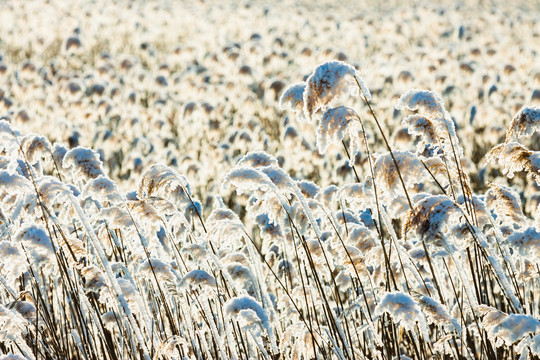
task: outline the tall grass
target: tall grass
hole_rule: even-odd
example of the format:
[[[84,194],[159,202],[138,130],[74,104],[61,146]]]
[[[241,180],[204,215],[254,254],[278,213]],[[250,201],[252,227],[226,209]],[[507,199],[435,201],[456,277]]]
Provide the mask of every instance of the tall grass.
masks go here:
[[[382,88],[369,85],[376,75],[340,60],[301,64],[308,75],[282,81],[266,77],[288,57],[275,51],[285,40],[274,38],[269,46],[259,34],[250,34],[249,42],[229,44],[211,55],[201,52],[207,45],[172,48],[176,40],[164,19],[179,9],[196,12],[198,8],[169,7],[156,2],[152,21],[145,18],[146,5],[126,7],[126,12],[142,20],[136,30],[155,40],[138,44],[125,29],[121,39],[92,38],[79,29],[39,41],[29,36],[30,47],[25,55],[10,36],[0,44],[5,55],[1,94],[0,153],[0,360],[17,359],[536,359],[540,358],[540,208],[538,204],[540,154],[534,141],[540,127],[540,110],[534,97],[519,106],[506,97],[499,100],[514,111],[504,130],[476,124],[472,108],[468,125],[462,121],[453,91],[438,92],[415,88],[410,73],[402,72]],[[99,19],[119,31],[128,20],[124,13],[116,26],[106,22],[110,7],[102,8]],[[215,73],[201,65],[203,61],[229,64]],[[24,10],[11,6],[9,12],[34,12],[42,7],[26,3]],[[253,57],[272,51],[260,69]],[[460,28],[456,39],[474,35],[472,29]],[[236,10],[248,17],[257,11],[247,6]],[[56,114],[68,117],[45,126]],[[156,24],[156,36],[142,25]],[[524,26],[538,27],[523,14]],[[345,60],[345,54],[325,54]],[[310,47],[300,50],[309,59]]]

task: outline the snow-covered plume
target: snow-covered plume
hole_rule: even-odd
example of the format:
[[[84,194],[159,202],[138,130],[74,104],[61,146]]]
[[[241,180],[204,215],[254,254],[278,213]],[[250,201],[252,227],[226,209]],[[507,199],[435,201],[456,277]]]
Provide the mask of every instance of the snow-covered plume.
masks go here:
[[[502,171],[508,178],[513,178],[515,172],[524,171],[533,177],[537,184],[540,184],[540,152],[531,151],[522,145],[516,142],[508,142],[497,145],[486,154],[486,161],[489,163],[497,163],[502,167]]]
[[[0,273],[4,274],[8,280],[13,281],[21,275],[26,271],[28,265],[24,253],[19,245],[13,242],[4,240],[0,242]]]
[[[154,196],[158,196],[167,199],[177,200],[181,202],[188,201],[187,195],[190,191],[190,187],[185,177],[179,174],[172,168],[159,163],[151,166],[144,172],[140,179],[137,192],[137,197],[140,199],[146,199]]]
[[[362,94],[369,100],[371,96],[364,82],[360,77],[356,69],[352,66],[343,62],[334,60],[318,65],[307,79],[307,84],[303,95],[304,111],[306,119],[312,119],[313,115],[320,109],[328,105],[334,98],[339,97],[348,93],[359,94],[358,84],[360,84]]]
[[[338,106],[340,107],[331,108],[325,111],[320,122],[319,128],[317,130],[317,145],[319,152],[321,155],[325,153],[329,145],[334,144],[338,144],[342,141],[346,134],[348,134],[350,139],[351,145],[350,153],[352,157],[359,151],[361,142],[362,140],[361,135],[363,132],[359,122],[360,120],[358,115],[354,109],[344,106]]]
[[[35,224],[29,224],[22,228],[15,236],[15,240],[21,244],[24,248],[28,250],[36,262],[49,261],[54,257],[54,250],[49,236],[46,230],[43,226]]]
[[[180,281],[179,286],[187,288],[196,286],[199,287],[207,287],[216,288],[216,281],[214,277],[207,272],[203,270],[197,269],[198,270],[193,270],[184,275]]]
[[[505,344],[510,345],[522,339],[525,335],[536,332],[540,327],[540,321],[532,316],[523,314],[507,314],[499,310],[489,306],[483,305],[477,306],[477,312],[483,315],[482,324],[490,340],[500,340],[496,342],[499,346]]]
[[[208,227],[207,239],[217,246],[218,249],[223,250],[237,249],[243,246],[243,239],[247,230],[246,229],[236,214],[228,208],[215,208],[209,216],[206,223]]]
[[[407,116],[402,122],[402,125],[406,126],[408,133],[414,136],[421,136],[421,143],[420,141],[416,150],[421,153],[428,144],[438,145],[439,139],[435,125],[432,120],[427,117],[416,114]]]
[[[56,203],[63,203],[72,193],[69,187],[58,179],[54,177],[50,176],[44,176],[37,180],[37,184],[38,192],[41,198],[45,205],[50,206]]]
[[[432,195],[423,198],[414,205],[414,209],[411,209],[407,215],[402,230],[402,235],[405,239],[409,235],[411,231],[416,232],[423,239],[437,243],[439,240],[443,240],[444,236],[442,232],[443,227],[454,214],[459,214],[461,209],[450,199],[444,195]]]
[[[383,193],[393,198],[402,193],[402,189],[400,183],[399,174],[396,168],[396,162],[406,187],[410,188],[417,184],[421,183],[429,176],[417,155],[407,151],[393,151],[394,160],[389,152],[378,156],[373,166],[375,175],[376,183]]]
[[[23,193],[32,191],[33,189],[31,182],[26,178],[16,173],[11,173],[5,170],[0,170],[0,190],[13,194],[19,193]]]
[[[240,167],[247,166],[255,168],[268,166],[273,165],[277,165],[278,163],[277,159],[273,156],[263,151],[256,151],[252,152],[249,152],[240,159],[236,165]]]
[[[30,134],[21,139],[21,145],[24,152],[29,162],[33,164],[41,158],[48,156],[50,156],[52,149],[52,145],[46,137],[36,134]]]
[[[365,187],[361,184],[357,183],[353,183],[349,184],[346,184],[341,187],[338,192],[338,198],[342,200],[350,203],[356,206],[360,205],[360,208],[366,208],[368,204],[370,204],[372,199],[371,198],[370,193],[366,191]]]
[[[117,184],[112,180],[107,177],[101,175],[96,178],[89,181],[86,186],[86,191],[92,195],[96,200],[101,201],[111,201],[109,202],[119,201],[121,198],[119,194],[119,190]]]
[[[427,325],[426,320],[417,302],[410,295],[400,292],[391,292],[384,295],[378,304],[375,309],[375,315],[381,315],[384,313],[389,313],[393,320],[408,330],[413,330],[417,322],[422,333],[425,337],[427,334]]]
[[[527,258],[532,261],[537,261],[540,257],[540,233],[535,227],[529,227],[523,231],[516,231],[511,234],[507,239],[508,242],[512,249],[517,250],[519,254]]]
[[[430,324],[448,324],[452,323],[452,319],[445,306],[436,300],[428,296],[418,296],[417,301],[420,307],[426,316],[427,319]]]
[[[510,314],[503,320],[499,324],[494,327],[491,334],[503,340],[506,345],[511,345],[520,340],[527,335],[533,333],[540,329],[540,321],[531,315],[519,314]]]
[[[295,112],[299,115],[303,114],[304,104],[304,93],[306,86],[306,82],[302,82],[296,84],[290,85],[283,93],[280,98],[279,102],[281,109],[286,110],[290,110]]]
[[[0,304],[0,342],[14,346],[18,345],[22,346],[22,349],[28,351],[28,355],[30,356],[32,350],[25,344],[24,338],[27,334],[28,322],[15,310],[9,309]],[[18,360],[18,356],[7,355],[8,359],[11,357]]]
[[[247,316],[253,320],[257,320],[260,324],[262,328],[266,330],[268,334],[272,339],[273,335],[273,330],[270,321],[268,313],[254,298],[248,295],[245,295],[232,298],[224,304],[223,309],[226,316],[233,317],[242,317],[243,313],[248,312]],[[249,315],[253,313],[256,314],[256,319]]]
[[[121,229],[127,231],[129,227],[134,226],[133,221],[128,212],[124,208],[116,206],[111,206],[104,208],[102,208],[98,214],[94,219],[99,220],[107,221],[108,226],[109,226],[113,229]]]
[[[540,107],[534,106],[523,106],[513,118],[510,125],[507,130],[505,143],[518,140],[520,137],[532,135],[536,131],[540,130]]]
[[[104,174],[103,169],[103,163],[100,159],[98,153],[91,149],[82,147],[76,147],[66,153],[63,159],[62,165],[64,169],[74,168],[73,169],[77,175],[81,175],[87,179],[93,179]]]
[[[232,170],[226,175],[223,183],[225,188],[228,188],[230,186],[234,186],[239,193],[249,192],[259,190],[267,191],[271,182],[267,175],[258,170],[253,168],[243,167],[239,167]]]
[[[278,189],[285,194],[292,193],[295,186],[296,186],[294,181],[286,171],[281,168],[277,166],[267,166],[260,168],[260,171],[266,175],[275,186]]]
[[[501,223],[508,221],[513,224],[519,225],[525,220],[525,216],[522,211],[521,202],[518,194],[511,188],[505,186],[494,184],[490,184],[490,187],[486,194],[486,206],[495,213]]]
[[[139,271],[144,275],[146,279],[151,279],[155,282],[154,273],[158,281],[163,281],[175,283],[177,279],[173,273],[172,268],[170,264],[166,262],[156,258],[151,258],[143,260],[139,267]]]
[[[433,138],[435,134],[439,139],[447,139],[449,135],[454,144],[458,143],[454,124],[444,106],[444,102],[440,96],[434,92],[426,90],[412,89],[400,97],[395,107],[399,110],[407,109],[411,111],[417,111],[417,114],[427,118],[431,123],[424,121],[420,118],[405,119],[412,124],[413,130],[409,133],[418,135],[420,131],[425,131],[423,137],[425,141]]]

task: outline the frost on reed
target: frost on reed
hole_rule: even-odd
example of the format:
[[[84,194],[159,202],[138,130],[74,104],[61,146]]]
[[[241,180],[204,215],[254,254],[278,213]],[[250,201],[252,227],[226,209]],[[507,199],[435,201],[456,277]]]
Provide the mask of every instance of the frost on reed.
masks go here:
[[[490,150],[486,156],[487,162],[499,164],[502,168],[503,173],[507,175],[509,178],[513,178],[515,172],[524,171],[528,173],[535,180],[537,184],[540,184],[540,152],[535,152],[528,149],[522,145],[516,142],[509,142],[500,144]]]
[[[34,359],[32,351],[23,339],[28,333],[28,321],[24,319],[22,315],[15,310],[12,310],[0,305],[0,342],[9,346],[15,346],[19,345],[18,349],[26,359]],[[15,360],[20,356],[9,355],[8,358],[12,356]]]
[[[118,187],[116,183],[110,179],[102,175],[101,175],[96,178],[89,181],[86,186],[85,190],[97,200],[99,201],[120,202],[121,198]]]
[[[250,332],[258,327],[266,332],[272,347],[272,351],[277,354],[276,340],[274,336],[273,329],[271,325],[268,313],[255,299],[250,296],[239,296],[231,299],[224,304],[223,309],[226,316],[233,317],[242,324],[244,329],[249,329]]]
[[[486,204],[488,208],[494,211],[501,223],[507,221],[518,226],[525,220],[525,216],[522,211],[522,205],[518,194],[511,188],[495,184],[490,184],[490,187],[486,194]]]
[[[301,82],[301,83],[290,85],[282,94],[279,101],[281,108],[285,110],[290,110],[295,112],[299,115],[303,115],[304,103],[304,93],[306,86],[306,82]]]
[[[346,133],[349,134],[350,141],[351,143],[349,153],[353,156],[360,150],[360,146],[362,142],[361,135],[363,133],[358,115],[354,109],[344,106],[338,106],[340,107],[330,108],[324,112],[317,132],[317,145],[319,152],[321,155],[325,153],[329,145],[334,144],[339,144],[344,138]]]
[[[512,179],[515,172],[524,171],[533,178],[537,185],[540,185],[540,152],[530,150],[516,141],[523,136],[531,135],[540,129],[540,108],[537,107],[523,106],[519,112],[514,116],[510,125],[507,130],[505,142],[493,147],[486,155],[486,161],[489,163],[495,163],[502,167],[502,172]]]
[[[540,321],[532,316],[521,314],[508,314],[486,305],[481,305],[476,310],[483,316],[482,323],[490,339],[495,340],[498,346],[505,344],[509,346],[522,339],[525,335],[533,333],[540,329]]]
[[[522,137],[532,135],[536,131],[540,130],[540,107],[534,106],[523,106],[513,118],[507,130],[506,134],[506,138],[505,142],[508,143],[516,140]]]
[[[237,166],[246,166],[255,168],[259,167],[263,167],[273,165],[278,165],[277,159],[273,156],[265,152],[260,151],[258,152],[250,152],[245,155],[238,161]]]
[[[303,106],[304,114],[307,119],[312,119],[314,114],[320,109],[328,105],[334,98],[339,97],[348,93],[356,94],[360,91],[369,100],[371,95],[364,82],[360,77],[358,71],[350,65],[340,61],[331,61],[318,65],[306,81],[305,89],[303,95]]]
[[[189,200],[188,198],[190,189],[187,180],[173,169],[163,164],[154,164],[147,169],[143,174],[140,180],[137,192],[138,199],[145,199],[154,196],[159,196],[166,199],[168,198],[177,199],[178,201],[185,202]]]
[[[94,179],[103,174],[103,162],[99,159],[99,154],[91,149],[82,147],[77,147],[68,151],[63,158],[62,165],[64,169],[72,169],[76,174],[88,179]]]
[[[240,167],[241,168],[236,168],[231,171],[225,176],[224,185],[226,187],[231,185],[235,187],[239,193],[248,192],[255,190],[259,190],[268,189],[270,181],[267,175],[257,170],[252,168],[248,168]]]
[[[445,237],[443,233],[443,227],[452,217],[460,212],[459,207],[450,199],[446,196],[442,195],[434,195],[426,197],[415,204],[413,209],[409,210],[403,225],[402,234],[404,238],[408,236],[411,231],[416,232],[423,239],[437,243],[444,241]]]
[[[407,330],[413,330],[417,322],[424,338],[428,335],[427,325],[426,320],[417,302],[407,294],[398,292],[385,293],[375,309],[375,314],[380,315],[388,312],[393,319]]]
[[[540,354],[538,274],[540,203],[537,184],[522,176],[494,179],[499,172],[483,168],[484,154],[495,146],[486,158],[510,176],[521,170],[538,179],[538,70],[532,69],[537,19],[523,11],[524,4],[494,4],[488,16],[478,16],[472,5],[439,12],[445,5],[388,8],[383,14],[358,1],[360,17],[343,7],[314,7],[298,13],[298,5],[280,1],[264,9],[231,3],[147,1],[127,8],[123,2],[61,2],[26,2],[8,0],[0,13],[0,223],[0,354],[5,358],[74,359],[295,359],[536,359]],[[295,111],[299,119],[316,119],[317,123],[295,124],[281,110]],[[360,63],[364,79],[373,84],[374,101],[354,65]],[[519,45],[519,61],[504,51]],[[448,50],[448,40],[459,40],[458,52]],[[413,82],[438,91],[407,89]],[[224,10],[233,10],[239,22],[224,16]],[[342,59],[308,68],[326,58]],[[182,18],[184,26],[176,27],[171,18]],[[362,38],[358,38],[352,28],[362,28]],[[508,120],[507,134],[501,122]]]
[[[493,328],[492,335],[500,338],[504,341],[506,345],[511,345],[519,340],[528,334],[533,333],[540,329],[540,321],[537,319],[529,315],[517,314],[510,314]]]
[[[0,256],[3,260],[0,264],[0,273],[4,275],[11,284],[20,276],[27,270],[28,265],[23,251],[19,244],[4,240],[3,239],[0,243]]]
[[[6,354],[8,355],[4,355],[0,356],[0,360],[27,360],[24,357],[16,354]]]
[[[393,199],[403,192],[402,190],[396,164],[398,166],[406,187],[410,188],[425,181],[428,175],[418,157],[414,154],[407,151],[393,151],[393,158],[388,152],[377,157],[374,163],[373,168],[375,175],[375,180],[378,186],[381,190],[388,198]]]
[[[448,311],[444,306],[434,299],[428,296],[420,296],[417,298],[417,302],[420,308],[421,308],[427,319],[428,323],[443,324],[449,325],[450,324],[456,326],[457,322],[453,319],[451,317]]]
[[[23,151],[26,155],[29,162],[33,164],[41,158],[49,157],[52,150],[52,146],[48,139],[41,135],[35,134],[31,134],[22,138],[21,142],[21,146]]]
[[[440,96],[432,91],[415,89],[411,89],[406,93],[401,96],[395,108],[399,110],[406,109],[419,112],[417,113],[423,117],[412,117],[403,121],[412,125],[411,134],[417,134],[421,131],[424,132],[424,141],[438,139],[449,139],[457,143],[457,138],[454,124],[444,106],[444,102]]]
[[[17,173],[11,173],[5,170],[0,170],[0,188],[3,192],[11,194],[23,194],[32,190],[32,185],[29,180],[25,177]]]
[[[537,262],[540,255],[540,233],[537,228],[529,227],[522,231],[516,231],[511,234],[507,239],[508,243],[510,244],[511,248],[517,251],[524,257],[530,260],[530,261]]]
[[[184,276],[178,286],[185,287],[195,286],[200,287],[216,287],[216,282],[214,277],[203,270],[192,270]]]
[[[54,250],[49,236],[45,228],[39,225],[31,224],[22,228],[15,236],[15,240],[24,248],[29,252],[33,259],[35,261],[39,263],[51,263],[54,256]]]
[[[439,142],[439,136],[436,128],[434,122],[427,117],[420,115],[410,115],[403,119],[402,123],[407,129],[408,133],[414,136],[421,136],[422,141],[418,143],[417,148],[417,152],[422,152],[426,146],[431,145],[437,145]]]

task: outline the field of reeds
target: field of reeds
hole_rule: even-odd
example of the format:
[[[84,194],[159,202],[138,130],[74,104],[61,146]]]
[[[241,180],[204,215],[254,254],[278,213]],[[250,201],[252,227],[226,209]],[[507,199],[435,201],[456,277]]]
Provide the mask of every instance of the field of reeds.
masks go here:
[[[126,1],[12,0],[0,4],[0,360],[39,359],[121,360],[212,359],[385,359],[540,359],[540,3],[536,0],[515,3],[499,1],[385,2],[279,1]]]

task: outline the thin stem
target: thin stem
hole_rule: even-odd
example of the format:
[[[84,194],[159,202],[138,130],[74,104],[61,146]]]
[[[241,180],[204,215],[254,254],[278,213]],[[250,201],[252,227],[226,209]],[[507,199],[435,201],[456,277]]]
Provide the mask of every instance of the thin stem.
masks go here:
[[[369,101],[365,95],[363,95],[363,98],[368,107],[373,118],[377,126],[385,144],[391,156],[395,166],[398,173],[399,178],[402,185],[408,202],[411,209],[413,208],[412,202],[409,196],[407,189],[400,171],[399,166],[395,158],[392,150],[385,134],[382,128],[378,119],[375,114]],[[356,78],[355,80],[361,92],[361,87]]]

